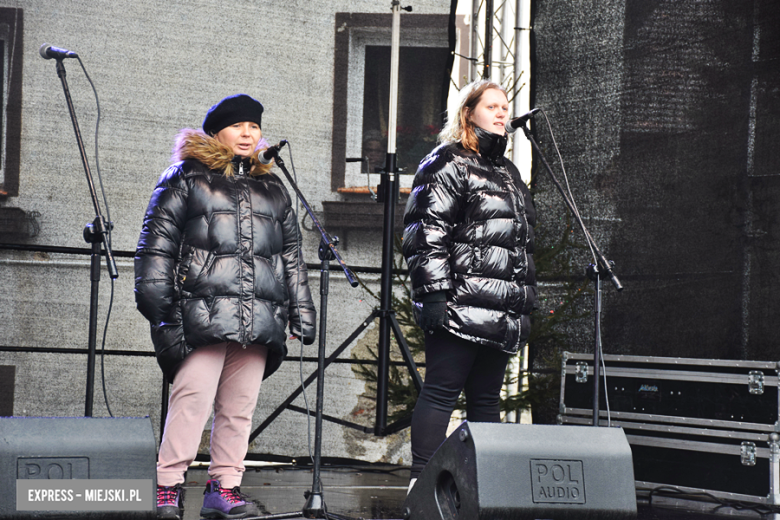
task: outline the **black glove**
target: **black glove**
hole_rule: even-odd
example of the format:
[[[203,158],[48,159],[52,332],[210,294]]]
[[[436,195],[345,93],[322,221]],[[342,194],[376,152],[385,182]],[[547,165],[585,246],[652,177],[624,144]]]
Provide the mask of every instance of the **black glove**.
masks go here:
[[[308,308],[304,307],[300,308],[291,309],[289,322],[290,338],[302,339],[304,345],[309,345],[314,343],[316,333],[315,322],[316,316],[314,308]]]
[[[447,316],[446,295],[444,291],[435,292],[427,294],[421,298],[422,307],[419,320],[419,325],[424,332],[431,333],[443,327],[447,322]]]

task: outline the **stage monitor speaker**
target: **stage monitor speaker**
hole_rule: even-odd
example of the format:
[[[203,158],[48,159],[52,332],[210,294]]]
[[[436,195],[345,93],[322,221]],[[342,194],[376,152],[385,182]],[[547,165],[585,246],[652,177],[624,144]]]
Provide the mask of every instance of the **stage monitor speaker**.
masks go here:
[[[0,417],[0,490],[0,518],[71,519],[156,519],[156,444],[150,418],[68,418]]]
[[[449,520],[594,519],[603,520],[632,519],[637,517],[636,495],[631,450],[622,429],[601,427],[534,425],[503,423],[472,423],[464,422],[442,444],[425,467],[404,503],[403,514],[405,520]]]

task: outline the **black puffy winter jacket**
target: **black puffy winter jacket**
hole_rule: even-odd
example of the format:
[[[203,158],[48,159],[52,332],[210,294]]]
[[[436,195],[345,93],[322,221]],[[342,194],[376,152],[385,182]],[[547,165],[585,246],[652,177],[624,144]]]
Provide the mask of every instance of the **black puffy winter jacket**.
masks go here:
[[[227,147],[198,130],[185,130],[180,134],[173,158],[180,159],[161,175],[146,212],[135,258],[135,296],[138,309],[149,321],[158,363],[170,382],[187,354],[198,347],[225,342],[267,345],[268,353],[264,378],[277,370],[287,352],[285,329],[289,322],[291,333],[303,338],[305,344],[313,343],[315,334],[315,311],[308,283],[306,266],[299,252],[300,236],[289,194],[279,178],[269,173],[259,174],[261,168],[256,156],[242,160]]]
[[[529,192],[515,166],[503,157],[507,138],[477,129],[480,153],[473,153],[458,143],[446,143],[433,150],[420,164],[405,211],[403,250],[410,272],[413,298],[417,303],[428,293],[446,291],[447,311],[446,329],[459,337],[509,353],[516,353],[528,338],[530,327],[530,314],[536,301],[536,284],[533,257],[533,232],[535,213]]]

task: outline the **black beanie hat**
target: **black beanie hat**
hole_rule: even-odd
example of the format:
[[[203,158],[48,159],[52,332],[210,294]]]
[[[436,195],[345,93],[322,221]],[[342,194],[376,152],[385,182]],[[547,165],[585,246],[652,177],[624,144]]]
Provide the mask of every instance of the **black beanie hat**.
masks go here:
[[[264,108],[260,102],[245,94],[237,94],[225,98],[211,108],[206,115],[203,121],[202,127],[204,132],[210,135],[214,135],[226,127],[239,122],[249,121],[257,123],[261,128],[261,119]]]

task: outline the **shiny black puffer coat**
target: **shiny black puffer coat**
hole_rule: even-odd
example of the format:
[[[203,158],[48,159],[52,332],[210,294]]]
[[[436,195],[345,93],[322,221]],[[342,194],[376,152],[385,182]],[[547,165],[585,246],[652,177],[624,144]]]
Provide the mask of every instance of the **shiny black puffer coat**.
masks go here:
[[[305,344],[313,343],[315,334],[315,311],[308,283],[306,266],[299,252],[300,236],[289,194],[279,178],[269,173],[253,176],[242,173],[257,166],[255,158],[242,161],[215,140],[196,131],[190,131],[181,153],[185,159],[170,166],[160,177],[146,212],[135,258],[135,295],[138,309],[149,321],[158,363],[170,382],[186,355],[198,347],[225,342],[267,345],[268,353],[264,378],[277,370],[287,352],[285,329],[289,322],[291,333],[303,338]],[[235,175],[224,174],[235,170]]]
[[[480,153],[473,153],[458,143],[446,143],[438,147],[423,160],[415,176],[413,188],[405,209],[403,250],[410,272],[413,300],[418,301],[429,293],[446,290],[447,312],[446,329],[459,337],[513,354],[526,342],[530,329],[530,315],[537,297],[533,252],[533,232],[535,213],[530,194],[515,166],[503,156],[507,138],[477,129]]]

